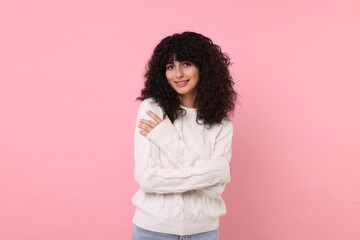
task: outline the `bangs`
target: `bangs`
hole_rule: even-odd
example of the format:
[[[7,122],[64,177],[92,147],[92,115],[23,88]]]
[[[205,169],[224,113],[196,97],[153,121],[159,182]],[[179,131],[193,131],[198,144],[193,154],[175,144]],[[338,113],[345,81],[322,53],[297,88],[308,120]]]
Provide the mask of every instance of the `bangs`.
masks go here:
[[[175,60],[178,61],[188,61],[192,62],[198,66],[201,61],[202,57],[202,51],[199,49],[202,49],[202,46],[198,43],[182,37],[174,37],[174,38],[170,40],[167,44],[167,46],[164,52],[164,56],[165,64],[173,63]]]
[[[171,54],[168,55],[170,56],[166,59],[168,59],[166,64],[170,64],[174,63],[175,60],[178,60],[177,54],[175,53]]]

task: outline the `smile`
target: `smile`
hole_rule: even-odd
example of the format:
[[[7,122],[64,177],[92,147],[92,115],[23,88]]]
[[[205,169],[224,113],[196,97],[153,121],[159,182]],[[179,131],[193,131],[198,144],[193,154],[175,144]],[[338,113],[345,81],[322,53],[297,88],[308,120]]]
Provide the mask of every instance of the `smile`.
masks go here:
[[[184,80],[180,81],[174,81],[177,87],[183,87],[187,85],[190,80]]]

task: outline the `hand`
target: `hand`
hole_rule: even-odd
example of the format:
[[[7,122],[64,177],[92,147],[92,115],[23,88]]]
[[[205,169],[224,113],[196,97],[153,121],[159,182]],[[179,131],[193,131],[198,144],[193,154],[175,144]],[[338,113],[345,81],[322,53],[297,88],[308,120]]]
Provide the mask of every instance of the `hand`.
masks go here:
[[[162,119],[157,115],[151,111],[149,110],[145,112],[155,121],[153,121],[145,119],[140,119],[138,126],[141,130],[140,129],[140,134],[144,136],[148,136],[146,135],[161,122],[162,122],[163,119]]]

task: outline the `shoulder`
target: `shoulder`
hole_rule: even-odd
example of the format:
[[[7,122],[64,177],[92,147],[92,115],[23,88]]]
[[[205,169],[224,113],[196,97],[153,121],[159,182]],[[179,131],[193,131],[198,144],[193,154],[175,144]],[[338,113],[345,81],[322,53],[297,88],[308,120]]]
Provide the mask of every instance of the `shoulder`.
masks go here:
[[[138,114],[138,115],[143,116],[147,116],[146,111],[149,110],[153,112],[161,118],[163,117],[164,113],[163,109],[162,109],[156,101],[152,98],[148,98],[144,100],[140,103]]]
[[[224,119],[221,124],[223,128],[228,128],[232,130],[233,128],[233,124],[231,120],[229,119]]]
[[[225,135],[232,136],[233,132],[233,123],[228,119],[224,119],[221,123],[217,125],[218,131],[218,136],[223,136]]]
[[[140,103],[140,109],[145,108],[146,108],[146,110],[156,111],[158,110],[162,110],[162,109],[159,105],[155,100],[156,99],[150,98],[148,98],[144,100]]]
[[[140,108],[145,106],[148,107],[152,107],[158,104],[156,102],[153,98],[148,98],[146,99],[142,101],[141,100],[140,107]]]
[[[233,124],[231,120],[227,118],[225,119],[224,119],[220,122],[222,123],[217,123],[213,125],[216,128],[220,129],[220,131],[225,130],[223,129],[228,129],[232,131],[233,129]]]

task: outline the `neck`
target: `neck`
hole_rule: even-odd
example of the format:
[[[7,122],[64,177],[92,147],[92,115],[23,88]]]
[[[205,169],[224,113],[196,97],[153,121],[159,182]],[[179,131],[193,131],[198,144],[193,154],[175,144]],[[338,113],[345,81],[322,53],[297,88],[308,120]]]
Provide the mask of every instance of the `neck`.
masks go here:
[[[195,108],[196,106],[195,101],[196,95],[179,95],[180,99],[181,105],[186,106],[184,107]]]

